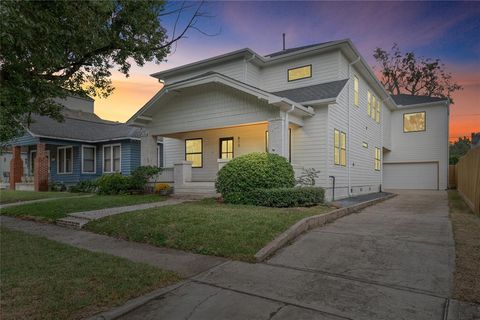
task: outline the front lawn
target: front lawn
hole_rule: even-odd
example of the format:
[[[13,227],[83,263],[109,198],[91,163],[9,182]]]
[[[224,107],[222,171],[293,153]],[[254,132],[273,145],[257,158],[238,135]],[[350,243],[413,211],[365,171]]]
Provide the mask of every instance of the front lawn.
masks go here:
[[[10,319],[77,319],[89,316],[123,303],[130,299],[146,293],[160,287],[170,285],[180,279],[176,274],[143,264],[131,262],[121,258],[76,248],[39,237],[30,235],[20,232],[2,228],[0,233],[2,258],[0,262],[1,269],[0,280],[0,290],[2,294],[0,318],[5,320]]]
[[[196,253],[219,256],[248,261],[254,261],[254,254],[279,234],[299,220],[305,217],[327,212],[332,209],[323,205],[309,208],[273,208],[239,205],[220,204],[212,199],[205,200],[132,212],[113,216],[90,222],[85,226],[91,231],[133,241],[146,242],[157,246],[161,246],[192,251]]]
[[[452,190],[448,191],[450,210],[450,215],[453,227],[455,242],[456,263],[454,275],[454,298],[461,300],[476,303],[480,303],[480,217],[473,214],[470,209],[465,203],[456,190]]]
[[[49,198],[57,198],[78,196],[82,194],[78,194],[66,192],[44,192],[24,191],[0,190],[0,204],[4,204],[17,202],[24,201],[35,200]]]
[[[31,218],[39,220],[54,221],[58,219],[66,217],[68,213],[77,212],[132,205],[143,203],[156,202],[165,200],[165,197],[157,195],[95,195],[91,197],[52,200],[44,202],[21,205],[5,208],[1,210],[1,214],[16,217]]]

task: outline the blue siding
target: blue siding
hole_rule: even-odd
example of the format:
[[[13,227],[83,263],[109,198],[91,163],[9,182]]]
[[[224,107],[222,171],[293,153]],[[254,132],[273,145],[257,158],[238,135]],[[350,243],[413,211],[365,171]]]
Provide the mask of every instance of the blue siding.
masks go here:
[[[16,146],[24,146],[35,145],[38,143],[39,139],[34,137],[28,133],[25,133],[23,136],[16,138],[10,141],[9,144]]]

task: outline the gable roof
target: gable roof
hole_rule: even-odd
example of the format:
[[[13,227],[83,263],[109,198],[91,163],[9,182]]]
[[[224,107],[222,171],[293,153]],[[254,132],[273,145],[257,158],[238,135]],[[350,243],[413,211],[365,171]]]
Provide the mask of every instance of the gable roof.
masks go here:
[[[139,139],[142,133],[141,129],[129,126],[123,123],[108,121],[101,119],[96,115],[78,111],[70,111],[64,110],[64,122],[59,122],[49,117],[35,115],[32,117],[33,121],[27,129],[30,134],[36,137],[50,138],[64,140],[71,140],[90,143],[101,142],[112,140],[129,139]]]
[[[412,95],[404,94],[400,94],[398,95],[391,95],[392,99],[394,100],[397,105],[402,105],[404,106],[421,104],[437,102],[443,101],[447,102],[450,100],[447,98],[434,97],[426,96]]]
[[[336,98],[344,87],[348,80],[349,79],[340,80],[331,82],[313,85],[309,86],[286,90],[274,92],[271,93],[280,97],[285,97],[293,101],[300,103]]]

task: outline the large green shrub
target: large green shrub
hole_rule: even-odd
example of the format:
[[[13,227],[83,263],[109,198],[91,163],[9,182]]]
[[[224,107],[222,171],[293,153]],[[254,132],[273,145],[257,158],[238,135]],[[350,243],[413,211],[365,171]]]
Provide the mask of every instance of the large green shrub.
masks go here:
[[[291,188],[256,189],[249,192],[236,192],[227,194],[224,200],[229,203],[238,204],[246,204],[271,207],[293,207],[312,206],[324,202],[324,189],[317,187],[294,187]]]
[[[97,180],[93,179],[91,180],[85,180],[81,181],[77,184],[71,187],[70,188],[69,192],[82,193],[92,193],[96,192],[97,188]]]
[[[295,183],[294,176],[294,172],[291,165],[285,158],[275,154],[265,153],[251,153],[233,159],[226,164],[218,173],[216,184],[217,191],[220,192],[226,201],[231,198],[231,194],[239,194],[242,198],[251,191],[255,189],[288,188],[293,187]]]
[[[152,166],[141,166],[132,171],[131,176],[125,176],[119,173],[105,174],[96,180],[97,189],[99,194],[123,194],[130,193],[143,192],[147,183],[149,178],[158,173],[162,171],[160,168]]]

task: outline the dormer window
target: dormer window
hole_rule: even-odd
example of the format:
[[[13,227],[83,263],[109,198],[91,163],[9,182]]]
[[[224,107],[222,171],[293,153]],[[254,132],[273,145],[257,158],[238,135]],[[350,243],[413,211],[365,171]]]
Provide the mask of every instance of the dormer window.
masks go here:
[[[307,65],[299,67],[293,68],[288,69],[288,82],[293,81],[300,80],[306,78],[311,78],[312,76],[312,65]]]

